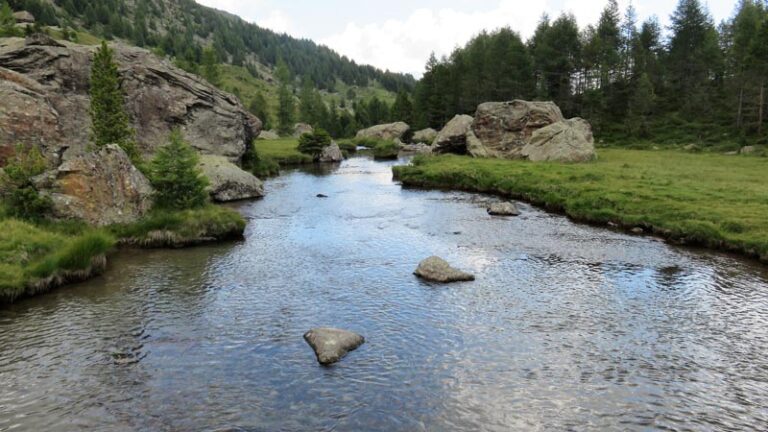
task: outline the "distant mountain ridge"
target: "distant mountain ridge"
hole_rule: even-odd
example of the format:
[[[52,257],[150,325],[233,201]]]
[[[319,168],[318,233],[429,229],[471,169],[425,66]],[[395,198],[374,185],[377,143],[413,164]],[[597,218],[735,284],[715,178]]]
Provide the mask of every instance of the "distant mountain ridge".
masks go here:
[[[389,91],[411,90],[416,82],[412,76],[384,71],[368,65],[359,65],[354,61],[310,40],[296,38],[259,27],[232,14],[198,4],[193,0],[6,0],[14,10],[27,10],[33,13],[42,24],[85,29],[101,37],[126,39],[139,46],[154,48],[178,59],[201,64],[204,47],[212,46],[221,62],[256,70],[259,63],[274,67],[281,58],[295,77],[308,77],[318,89],[334,90],[338,79],[348,85],[366,87],[372,81],[376,81]]]

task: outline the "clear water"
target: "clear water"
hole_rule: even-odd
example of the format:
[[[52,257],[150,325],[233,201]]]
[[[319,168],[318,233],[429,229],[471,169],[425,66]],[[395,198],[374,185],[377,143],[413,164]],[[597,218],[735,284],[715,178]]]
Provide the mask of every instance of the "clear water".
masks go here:
[[[635,430],[764,430],[768,424],[768,273],[764,266],[727,255],[671,247],[660,241],[577,224],[524,205],[520,219],[491,218],[484,211],[488,197],[459,193],[405,190],[391,180],[390,165],[355,157],[336,168],[323,171],[294,171],[267,183],[268,198],[239,206],[249,223],[245,242],[175,251],[137,251],[117,254],[105,276],[0,309],[0,431],[262,431],[293,430],[382,431]],[[335,326],[363,333],[368,342],[332,368],[319,367],[301,334],[315,326]],[[478,276],[477,282],[440,286],[418,281],[411,273],[420,260],[435,253]]]

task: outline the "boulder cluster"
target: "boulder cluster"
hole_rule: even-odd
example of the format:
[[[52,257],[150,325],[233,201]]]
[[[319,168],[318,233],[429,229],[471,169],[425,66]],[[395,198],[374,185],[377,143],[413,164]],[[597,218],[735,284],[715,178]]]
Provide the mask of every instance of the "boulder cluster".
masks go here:
[[[414,132],[411,139],[409,126],[402,122],[375,126],[358,132],[357,136],[402,141],[402,146],[402,151],[421,154],[430,153],[439,154],[452,153],[481,157],[559,162],[587,162],[596,158],[593,134],[589,123],[581,118],[565,119],[559,107],[552,102],[535,102],[516,100],[507,102],[490,102],[479,105],[474,116],[457,115],[446,124],[441,131],[426,129]]]

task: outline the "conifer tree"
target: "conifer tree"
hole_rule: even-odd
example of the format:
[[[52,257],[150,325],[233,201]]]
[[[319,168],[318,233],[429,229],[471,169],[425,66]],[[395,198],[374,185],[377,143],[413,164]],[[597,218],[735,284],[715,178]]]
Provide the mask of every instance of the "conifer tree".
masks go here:
[[[13,15],[13,11],[9,4],[0,0],[0,37],[5,36],[15,36],[19,33],[15,26],[16,22]]]
[[[113,59],[113,51],[107,46],[106,42],[102,42],[101,46],[94,55],[91,74],[90,103],[90,113],[92,125],[91,131],[93,143],[99,147],[109,144],[117,144],[122,147],[135,163],[139,156],[134,140],[134,131],[130,125],[128,116],[125,110],[123,94],[120,87],[118,69]]]
[[[149,171],[150,180],[155,190],[155,203],[162,208],[180,210],[200,207],[207,202],[208,196],[205,190],[209,181],[203,176],[198,167],[199,157],[196,151],[184,140],[180,131],[176,129],[170,133],[169,144],[159,149],[150,164]]]
[[[278,94],[278,130],[281,135],[288,135],[293,131],[295,116],[295,106],[294,97],[289,87],[291,76],[289,69],[284,61],[280,59],[276,70],[276,74],[280,82]]]

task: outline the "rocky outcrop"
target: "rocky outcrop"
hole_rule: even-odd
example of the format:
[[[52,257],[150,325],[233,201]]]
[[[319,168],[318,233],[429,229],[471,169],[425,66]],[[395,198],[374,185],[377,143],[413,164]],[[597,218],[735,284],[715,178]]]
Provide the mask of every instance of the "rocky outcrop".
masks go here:
[[[317,360],[320,364],[329,365],[339,361],[350,352],[356,349],[365,342],[364,337],[355,333],[343,330],[332,328],[319,328],[311,330],[304,334],[305,341],[311,346],[315,353]]]
[[[35,178],[33,182],[36,188],[43,194],[49,196],[53,202],[53,216],[60,219],[80,219],[97,226],[135,222],[151,209],[153,190],[147,178],[137,169],[132,164],[126,153],[118,145],[109,145],[97,151],[73,158],[61,164],[58,168]]]
[[[412,141],[415,143],[423,143],[429,145],[431,145],[438,136],[438,131],[432,128],[428,128],[415,132]]]
[[[294,127],[293,137],[298,138],[307,133],[312,133],[314,132],[314,128],[310,125],[305,123],[297,123]]]
[[[397,123],[384,124],[378,125],[358,131],[356,137],[359,138],[372,138],[386,140],[392,140],[399,139],[402,141],[408,141],[408,134],[410,130],[410,126],[403,122],[395,122]]]
[[[520,155],[532,161],[569,162],[571,163],[593,161],[596,157],[594,142],[591,127],[584,119],[575,118],[555,123],[535,131],[529,141],[522,149]]]
[[[489,206],[487,210],[488,214],[494,216],[519,216],[520,213],[515,204],[510,202],[501,202],[497,203],[494,203]]]
[[[0,103],[0,148],[22,143],[39,146],[54,166],[84,154],[89,143],[90,126],[89,113],[89,87],[91,63],[95,47],[38,39],[7,39],[0,47]],[[146,50],[120,45],[112,45],[118,66],[128,114],[136,131],[136,138],[140,149],[146,156],[167,142],[170,131],[176,127],[180,128],[186,140],[202,153],[224,156],[233,162],[239,160],[250,143],[260,132],[262,122],[247,111],[235,97],[217,89],[202,79],[177,68]]]
[[[276,140],[281,139],[279,135],[276,131],[272,130],[268,130],[270,131],[261,131],[258,137],[258,139],[263,140]]]
[[[344,161],[344,156],[338,144],[334,142],[332,144],[325,147],[322,151],[319,157],[318,161],[322,163],[336,163]]]
[[[33,14],[27,11],[19,11],[14,13],[13,12],[13,17],[17,23],[22,24],[34,24],[36,20]]]
[[[200,159],[199,167],[203,173],[209,180],[209,185],[207,189],[214,201],[221,202],[225,202],[264,197],[264,191],[263,183],[252,174],[243,170],[223,156],[207,155],[203,155]]]
[[[475,276],[471,274],[463,272],[452,267],[446,261],[439,257],[433,256],[422,261],[414,273],[418,277],[435,282],[446,283],[464,281],[471,281],[475,280]]]
[[[458,115],[448,122],[436,137],[432,145],[434,152],[439,154],[447,153],[468,154],[468,141],[473,134],[471,129],[474,119],[468,115]]]
[[[531,102],[519,100],[509,102],[494,102],[484,103],[478,106],[472,127],[475,136],[481,141],[484,152],[483,156],[511,158],[519,158],[523,147],[527,144],[535,131],[541,128],[565,120],[559,108],[552,102]]]

